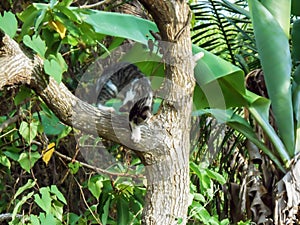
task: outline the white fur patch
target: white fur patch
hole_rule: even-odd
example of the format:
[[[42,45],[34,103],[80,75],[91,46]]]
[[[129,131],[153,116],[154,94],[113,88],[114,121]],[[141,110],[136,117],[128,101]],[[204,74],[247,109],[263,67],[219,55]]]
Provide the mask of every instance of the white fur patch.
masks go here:
[[[131,130],[131,138],[134,143],[136,143],[140,142],[141,138],[141,133],[140,126],[137,125],[132,122],[130,122]]]
[[[123,105],[126,105],[128,101],[131,101],[135,98],[136,92],[132,90],[132,87],[130,90],[126,92],[126,95],[124,100],[123,101]]]
[[[111,112],[115,112],[115,109],[112,107],[108,107],[103,105],[99,103],[97,105],[98,110],[99,109],[105,111]]]

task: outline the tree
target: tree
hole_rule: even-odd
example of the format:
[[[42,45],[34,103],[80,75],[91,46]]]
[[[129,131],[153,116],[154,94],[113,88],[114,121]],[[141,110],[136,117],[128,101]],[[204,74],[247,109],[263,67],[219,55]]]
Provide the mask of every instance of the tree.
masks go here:
[[[159,29],[162,40],[170,43],[163,53],[166,64],[165,75],[172,83],[165,82],[168,89],[168,95],[162,104],[160,113],[155,116],[148,126],[142,129],[142,141],[136,145],[130,142],[121,143],[135,150],[146,166],[147,186],[146,202],[143,213],[143,224],[167,224],[186,223],[189,188],[189,144],[190,117],[192,109],[193,90],[195,83],[193,75],[194,62],[193,62],[189,29],[190,12],[188,5],[183,1],[140,1],[152,16]],[[63,83],[59,83],[52,77],[46,76],[43,66],[43,60],[37,56],[22,50],[16,42],[2,32],[1,37],[1,56],[0,60],[1,72],[0,88],[23,84],[28,85],[43,100],[62,122],[89,133],[93,122],[92,118],[97,121],[96,125],[99,135],[110,140],[118,142],[114,129],[126,140],[130,140],[124,117],[99,110],[74,96]],[[119,121],[113,129],[111,123],[111,116],[114,121]],[[156,148],[151,147],[154,139],[156,143]]]
[[[220,162],[217,156],[213,164],[229,179],[228,188],[232,198],[229,211],[217,192],[212,192],[218,205],[212,206],[213,202],[205,203],[205,207],[198,202],[205,202],[205,196],[195,194],[193,203],[200,221],[207,224],[227,224],[228,220],[219,221],[231,213],[231,222],[237,223],[241,220],[250,219],[256,222],[266,222],[275,221],[279,224],[292,220],[297,221],[297,209],[293,208],[293,203],[298,201],[297,185],[299,164],[297,160],[298,147],[298,77],[299,67],[298,51],[293,49],[293,56],[295,71],[291,77],[291,62],[289,53],[288,32],[290,15],[289,11],[290,5],[282,2],[275,5],[270,2],[249,1],[250,14],[244,1],[238,1],[241,5],[225,1],[210,0],[206,2],[200,1],[193,7],[196,17],[208,21],[196,23],[193,38],[201,37],[199,43],[243,68],[246,73],[254,67],[259,67],[258,58],[254,52],[258,51],[265,75],[259,73],[258,83],[268,86],[261,93],[251,89],[255,94],[245,89],[243,71],[193,44],[190,49],[189,32],[189,22],[191,15],[186,5],[181,1],[140,1],[151,14],[156,24],[135,18],[94,11],[81,11],[77,8],[68,8],[70,1],[50,1],[50,4],[35,4],[19,15],[23,25],[21,36],[23,43],[36,52],[39,56],[22,49],[8,36],[1,33],[0,87],[10,87],[25,84],[39,96],[59,118],[62,122],[88,133],[96,124],[96,133],[105,138],[122,144],[132,149],[138,155],[145,166],[148,185],[142,221],[146,224],[165,224],[185,223],[188,204],[189,185],[192,193],[197,189],[207,190],[213,185],[210,178],[224,184],[224,179],[218,174],[206,168],[201,168],[199,160],[190,163],[191,174],[198,179],[192,179],[199,186],[189,183],[188,166],[192,98],[194,94],[194,115],[210,114],[237,131],[226,132],[222,143],[229,146],[228,151],[222,152]],[[104,41],[101,33],[119,37],[112,41],[112,45],[117,45],[126,37],[148,46],[150,55],[160,51],[164,57],[158,59],[163,65],[162,70],[165,77],[162,89],[164,99],[160,105],[160,110],[142,130],[142,141],[137,144],[131,143],[125,116],[99,110],[74,96],[61,81],[61,75],[65,68],[63,57],[57,49],[65,44],[74,44],[81,49],[96,39]],[[29,181],[16,192],[13,198],[16,207],[13,213],[13,218],[26,200],[33,199],[45,211],[50,209],[43,204],[43,198],[51,199],[53,208],[65,202],[59,191],[53,186],[40,188],[37,194],[30,192],[19,199],[20,192],[39,185],[34,181]],[[30,146],[40,126],[33,120],[23,122],[17,127],[2,135],[2,138],[16,130],[28,144],[17,160],[25,171],[29,171],[41,155]],[[17,28],[17,21],[11,26],[5,25],[7,20],[12,22],[11,14],[7,13],[1,18],[0,27],[12,37]],[[91,177],[98,182],[90,182],[89,189],[95,197],[99,198],[103,178]],[[244,170],[239,174],[240,163],[234,170],[229,163],[230,155],[244,157]],[[121,212],[130,205],[119,195],[117,203],[119,224],[126,214]],[[101,220],[107,223],[107,213],[112,197],[107,195],[101,204],[103,214]],[[0,163],[9,169],[10,163],[8,157],[16,157],[10,152],[4,154],[0,146]],[[292,41],[294,49],[298,46],[298,22],[294,22]],[[0,131],[21,117],[18,111],[0,126]],[[84,41],[64,37],[66,26],[75,37],[85,34]],[[191,50],[194,54],[200,51],[205,52],[204,57],[195,65]],[[98,21],[104,21],[108,24],[118,26],[118,32],[111,31],[104,26]],[[87,206],[95,222],[100,223],[100,219],[92,213],[96,205]],[[116,196],[121,189],[130,192],[130,187],[124,185],[120,188],[112,185],[111,189],[116,189]],[[39,32],[44,24],[50,25],[53,32]],[[131,26],[119,26],[126,20],[140,25],[135,27]],[[207,127],[215,123],[202,117],[200,121]],[[211,31],[209,22],[220,27],[217,31],[218,35]],[[7,146],[16,141],[7,138],[2,146]],[[40,214],[44,220],[55,220],[52,216]],[[64,40],[58,43],[51,41],[58,35]],[[73,159],[64,155],[64,159],[77,163],[76,154]],[[210,142],[210,134],[204,132],[205,142]],[[248,197],[246,201],[235,196],[237,191],[244,197]],[[219,10],[225,5],[229,12],[223,14]],[[210,16],[205,7],[210,7],[215,16]],[[243,107],[247,108],[245,115],[236,107]],[[230,140],[227,133],[234,133],[234,141]],[[158,46],[156,41],[146,39],[152,35],[158,40]],[[79,61],[88,54],[73,57]],[[275,190],[280,198],[271,198]],[[225,38],[225,42],[219,42],[220,35]],[[236,155],[236,145],[242,148]],[[270,101],[267,95],[258,96],[269,91]],[[238,13],[236,17],[230,18],[233,12]],[[210,216],[218,212],[219,218]],[[274,74],[281,82],[272,79]],[[29,218],[38,220],[32,213]],[[30,16],[33,24],[26,22]],[[194,76],[198,85],[194,88]],[[21,89],[20,93],[26,93],[27,89]],[[278,36],[271,35],[275,29]],[[284,54],[277,50],[285,48]],[[265,81],[261,80],[263,76],[268,77]],[[119,21],[114,24],[106,21]],[[135,35],[130,34],[135,32],[143,36]],[[273,184],[282,178],[278,185]],[[78,181],[79,191],[83,192]],[[242,46],[238,40],[247,44]],[[111,177],[119,174],[109,173]],[[282,208],[288,209],[286,215]],[[59,212],[56,218],[62,218]],[[276,203],[275,210],[271,203]],[[286,192],[287,188],[294,192]],[[222,206],[226,209],[221,213]],[[252,82],[252,76],[247,76]],[[248,60],[255,63],[248,64]],[[106,1],[97,4],[103,5]]]

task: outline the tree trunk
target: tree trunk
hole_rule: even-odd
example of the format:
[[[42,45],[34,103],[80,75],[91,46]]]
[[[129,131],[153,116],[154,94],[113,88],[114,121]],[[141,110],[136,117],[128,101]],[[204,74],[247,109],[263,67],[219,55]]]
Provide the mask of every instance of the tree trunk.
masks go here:
[[[67,89],[63,83],[58,84],[44,73],[42,60],[37,57],[27,57],[16,43],[7,36],[0,36],[0,89],[4,87],[19,84],[27,84],[39,95],[62,122],[87,132],[97,131],[99,135],[107,139],[112,140],[135,150],[141,158],[146,167],[147,191],[142,223],[147,225],[162,224],[185,224],[188,206],[189,184],[190,118],[192,108],[193,90],[195,84],[193,74],[193,65],[190,36],[190,13],[188,5],[183,1],[169,1],[139,0],[153,17],[159,29],[163,42],[162,47],[166,71],[166,80],[164,84],[167,91],[159,113],[152,118],[148,125],[142,127],[142,141],[136,144],[131,142],[125,117],[98,109],[80,100]]]
[[[147,164],[147,187],[146,204],[143,213],[143,224],[185,224],[188,205],[189,183],[189,168],[190,132],[190,117],[192,110],[192,104],[194,84],[192,55],[191,48],[189,19],[190,11],[188,5],[183,1],[156,1],[142,0],[140,1],[153,17],[159,29],[162,40],[168,43],[163,44],[164,60],[166,63],[166,78],[169,79],[171,84],[166,84],[168,87],[168,93],[162,107],[162,113],[157,116],[157,120],[164,128],[167,133],[165,136],[165,144],[162,148],[152,152],[151,162]]]

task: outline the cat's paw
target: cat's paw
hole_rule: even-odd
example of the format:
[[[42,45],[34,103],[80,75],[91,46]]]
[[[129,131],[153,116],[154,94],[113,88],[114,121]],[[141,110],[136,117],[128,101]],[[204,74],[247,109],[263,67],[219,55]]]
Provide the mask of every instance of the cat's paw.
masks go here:
[[[97,107],[98,109],[112,113],[116,111],[115,110],[113,107],[108,107],[101,104],[98,104]]]
[[[140,127],[135,125],[136,126],[132,126],[131,129],[132,129],[131,134],[131,140],[135,143],[139,143],[141,139],[141,132]]]

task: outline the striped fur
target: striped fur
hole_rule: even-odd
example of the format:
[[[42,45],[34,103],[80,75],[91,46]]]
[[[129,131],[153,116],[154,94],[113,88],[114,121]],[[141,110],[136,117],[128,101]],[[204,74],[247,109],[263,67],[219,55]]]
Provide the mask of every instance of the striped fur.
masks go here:
[[[119,111],[121,112],[125,112],[129,114],[129,122],[130,128],[132,133],[131,138],[134,142],[139,142],[141,138],[140,125],[148,120],[151,116],[153,95],[150,81],[145,76],[135,65],[128,63],[118,63],[118,64],[111,66],[104,70],[101,76],[98,80],[96,90],[99,94],[97,100],[97,107],[100,109],[107,109],[112,111],[114,109],[105,107],[104,105],[107,100],[114,98],[118,98],[122,100],[122,105]]]

